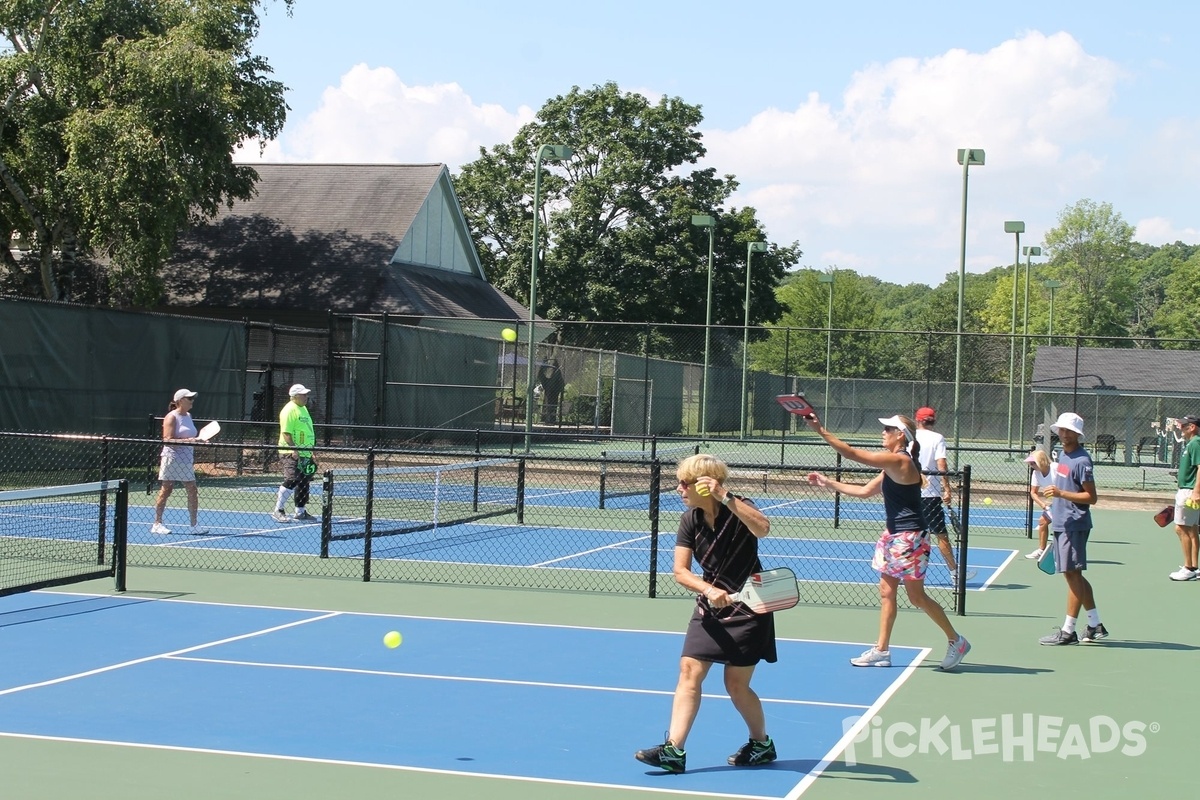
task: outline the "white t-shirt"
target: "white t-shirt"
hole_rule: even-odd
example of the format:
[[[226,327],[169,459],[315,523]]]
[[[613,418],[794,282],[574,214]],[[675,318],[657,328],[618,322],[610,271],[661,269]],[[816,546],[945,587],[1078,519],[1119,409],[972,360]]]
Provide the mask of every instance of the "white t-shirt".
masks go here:
[[[920,445],[919,459],[922,471],[940,471],[938,460],[947,458],[946,440],[943,435],[933,430],[918,428],[915,434],[917,441]],[[921,491],[921,497],[942,497],[942,476],[929,475]]]
[[[1049,470],[1044,476],[1034,464],[1031,472],[1030,488],[1037,490],[1037,494],[1041,497],[1044,488],[1054,484],[1055,480],[1055,470],[1056,462],[1051,461]],[[1050,519],[1049,509],[1043,509],[1043,513]]]

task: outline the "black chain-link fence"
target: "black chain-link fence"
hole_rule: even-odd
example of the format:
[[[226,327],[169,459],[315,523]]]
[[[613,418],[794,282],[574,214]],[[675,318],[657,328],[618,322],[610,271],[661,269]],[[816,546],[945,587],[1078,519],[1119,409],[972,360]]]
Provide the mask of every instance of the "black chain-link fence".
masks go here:
[[[684,508],[674,481],[674,463],[699,445],[653,440],[645,450],[615,448],[611,439],[595,440],[591,454],[524,452],[480,440],[477,447],[398,448],[317,447],[307,519],[295,520],[295,494],[281,498],[278,452],[256,433],[243,442],[234,438],[239,432],[225,427],[217,440],[194,446],[199,506],[198,525],[193,530],[182,486],[163,499],[157,475],[161,440],[89,436],[0,433],[0,488],[11,489],[124,478],[132,484],[128,528],[128,565],[347,578],[673,596],[684,594],[672,576],[675,527]],[[772,521],[772,533],[760,546],[764,566],[790,566],[801,580],[806,603],[869,606],[877,603],[877,575],[868,565],[883,522],[881,502],[833,496],[809,485],[805,475],[814,468],[851,481],[868,479],[873,471],[843,465],[828,448],[818,451],[808,442],[785,454],[787,462],[736,457],[734,452],[717,453],[731,466],[730,490],[753,499]],[[962,530],[956,545],[961,556],[971,516],[970,469],[948,473]],[[935,553],[926,587],[946,604],[965,610],[965,593],[953,591],[950,573]],[[17,513],[5,525],[4,537],[22,537],[23,522]],[[156,521],[171,533],[152,533]]]

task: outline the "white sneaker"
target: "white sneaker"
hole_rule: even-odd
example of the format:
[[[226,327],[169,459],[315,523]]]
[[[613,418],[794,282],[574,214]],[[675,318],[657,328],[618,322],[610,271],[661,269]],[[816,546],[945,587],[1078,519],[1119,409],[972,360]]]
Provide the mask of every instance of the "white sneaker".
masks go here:
[[[161,523],[156,522],[151,525],[150,532],[157,535],[166,535],[171,534],[171,530]]]
[[[1036,560],[1040,558],[1044,551],[1040,548],[1036,548],[1025,556],[1026,559],[1032,560]]]
[[[890,651],[880,651],[872,647],[857,657],[850,659],[850,663],[855,666],[864,667],[891,667]]]
[[[209,533],[209,529],[201,526],[190,526],[186,531],[187,534],[192,535],[204,535]]]
[[[1192,581],[1200,579],[1200,573],[1185,566],[1181,566],[1178,570],[1169,574],[1169,578],[1174,581]]]
[[[946,671],[953,669],[959,665],[965,656],[972,649],[970,644],[960,633],[954,642],[950,642],[947,651],[946,655],[939,667],[941,670]]]
[[[276,509],[276,510],[272,512],[271,516],[274,521],[281,523],[286,523],[291,522],[291,518],[284,511]]]

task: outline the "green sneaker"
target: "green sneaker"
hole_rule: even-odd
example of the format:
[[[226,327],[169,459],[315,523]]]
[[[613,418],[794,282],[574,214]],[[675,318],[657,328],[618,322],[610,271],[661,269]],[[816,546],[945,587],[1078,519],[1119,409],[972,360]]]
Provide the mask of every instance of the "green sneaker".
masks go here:
[[[768,736],[767,740],[762,742],[751,739],[736,752],[727,759],[728,764],[735,766],[757,766],[767,764],[777,759],[776,749],[772,739]]]
[[[677,774],[685,772],[686,766],[686,752],[675,747],[671,742],[667,741],[660,745],[638,751],[634,754],[636,759],[643,763],[661,768],[667,772]]]

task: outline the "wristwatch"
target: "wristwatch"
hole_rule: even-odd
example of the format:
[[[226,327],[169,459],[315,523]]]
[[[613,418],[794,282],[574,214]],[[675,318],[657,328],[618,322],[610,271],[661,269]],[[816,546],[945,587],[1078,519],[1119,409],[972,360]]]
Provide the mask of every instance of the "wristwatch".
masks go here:
[[[731,504],[734,499],[734,494],[727,492],[724,498],[722,498],[720,502],[727,507]]]

